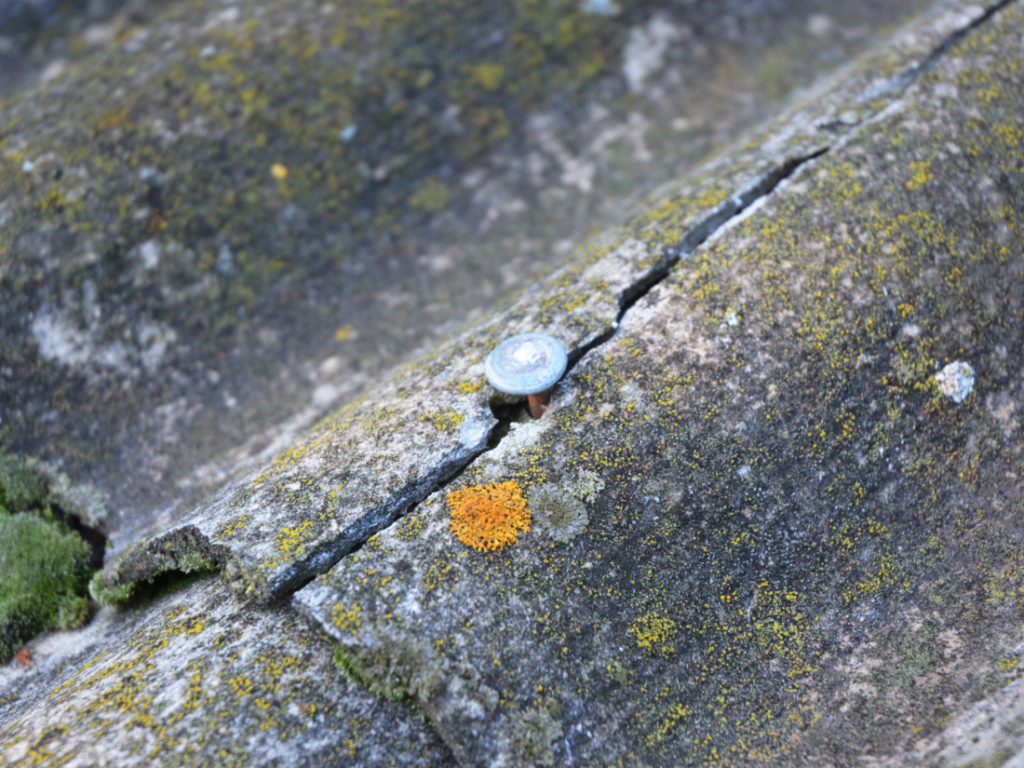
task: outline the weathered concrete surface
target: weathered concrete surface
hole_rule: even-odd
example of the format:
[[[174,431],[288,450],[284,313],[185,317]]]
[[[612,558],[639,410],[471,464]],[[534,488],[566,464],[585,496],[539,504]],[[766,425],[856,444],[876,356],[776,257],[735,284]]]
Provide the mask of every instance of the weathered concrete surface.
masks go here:
[[[452,764],[446,748],[413,709],[379,699],[341,679],[331,663],[331,648],[322,635],[287,609],[257,610],[235,601],[219,578],[195,583],[141,608],[117,615],[106,608],[87,629],[75,634],[61,633],[29,644],[34,653],[31,669],[14,662],[0,670],[0,763],[6,766],[107,765],[115,766],[254,765],[303,766],[446,766]]]
[[[954,764],[960,759],[1004,764],[1017,741],[989,737],[994,752],[971,756],[971,724],[942,731],[959,708],[1014,683],[1019,674],[1024,602],[1021,402],[1024,386],[1024,9],[1013,3],[968,34],[902,94],[701,247],[627,313],[619,334],[586,356],[557,390],[552,410],[539,421],[521,425],[453,482],[297,594],[294,602],[339,641],[349,673],[383,692],[415,698],[463,765],[771,765]],[[517,480],[528,499],[542,483],[562,493],[561,512],[586,500],[587,527],[567,544],[534,527],[508,550],[482,554],[462,546],[450,531],[446,493],[478,483]],[[961,403],[944,393],[935,375],[955,361],[968,362],[975,377]],[[996,724],[1017,727],[1020,711]],[[1012,687],[994,699],[1013,705]],[[683,234],[664,227],[662,240]]]
[[[501,334],[541,329],[558,336],[569,349],[579,349],[611,328],[624,293],[657,266],[659,259],[642,244],[629,240],[602,258],[576,261],[517,305],[486,324],[491,333],[475,333],[442,346],[429,357],[374,390],[370,396],[342,409],[249,479],[230,486],[173,527],[119,553],[105,569],[104,579],[111,586],[139,580],[175,567],[178,558],[195,551],[229,566],[229,574],[242,580],[247,594],[264,601],[285,596],[396,518],[484,450],[496,420],[491,413],[483,380],[483,360]]]
[[[572,261],[513,303],[324,422],[266,468],[216,495],[177,525],[122,552],[107,568],[109,584],[145,579],[197,552],[224,564],[235,590],[261,600],[285,595],[442,483],[447,485],[298,593],[295,604],[338,641],[346,673],[392,698],[412,697],[461,765],[571,764],[684,765],[920,763],[1003,759],[1015,746],[1015,715],[1000,719],[1006,737],[979,730],[966,701],[1013,707],[1022,629],[1020,564],[1022,341],[1022,11],[1016,2],[989,19],[984,8],[952,3],[903,36],[892,58],[870,57],[773,127],[780,139],[749,144],[647,204],[625,226],[585,243]],[[146,699],[99,655],[61,665],[61,638],[52,638],[55,664],[23,682],[2,682],[20,694],[0,714],[15,757],[48,726],[67,725],[59,748],[85,750],[96,737],[115,750],[181,738],[156,758],[168,764],[193,760],[172,750],[197,742],[212,761],[225,744],[249,744],[237,762],[271,762],[260,746],[301,750],[300,716],[258,741],[268,717],[264,696],[203,698],[203,716],[188,720],[191,665],[215,658],[219,626],[251,625],[205,690],[220,691],[255,659],[286,652],[313,666],[300,685],[346,713],[366,706],[328,664],[331,645],[314,637],[301,657],[292,613],[264,605],[238,606],[220,582],[207,582],[118,619],[105,612],[88,632],[109,633],[124,660],[160,658]],[[525,329],[552,331],[583,357],[558,389],[553,409],[539,422],[515,424],[501,441],[481,374],[483,354],[505,336]],[[534,527],[511,549],[481,556],[450,535],[446,493],[489,479],[519,481],[534,509]],[[402,704],[385,710],[410,736],[399,752],[406,761],[443,760]],[[970,362],[976,379],[967,398],[956,404],[938,388],[935,374],[954,360]],[[587,514],[585,529],[565,544],[540,530],[539,520],[559,507]],[[853,120],[866,87],[905,72]],[[327,723],[319,733],[347,753],[344,725]],[[105,707],[116,727],[105,736],[91,711]],[[62,674],[86,683],[71,696]]]
[[[23,91],[57,77],[68,67],[115,40],[121,34],[132,27],[147,23],[165,3],[145,0],[8,0],[0,3],[0,103]]]
[[[0,108],[0,439],[10,449],[56,462],[77,482],[92,481],[109,496],[109,531],[118,546],[170,521],[227,478],[270,458],[324,413],[420,347],[448,335],[482,306],[526,285],[620,202],[691,167],[708,151],[767,114],[769,103],[869,41],[873,32],[924,2],[794,0],[782,6],[757,0],[687,3],[621,2],[616,17],[583,13],[577,4],[447,2],[438,4],[185,0],[149,24],[135,2],[114,18],[33,45],[32,65],[60,75]],[[17,66],[4,51],[23,44],[0,29],[0,74]],[[289,170],[281,183],[271,173],[275,163]]]
[[[263,468],[217,494],[171,527],[118,553],[106,567],[103,580],[110,586],[136,581],[173,568],[179,558],[194,550],[229,567],[236,584],[258,600],[285,596],[392,521],[484,450],[495,423],[487,403],[496,394],[483,384],[483,357],[503,338],[525,331],[547,331],[564,342],[573,357],[614,329],[620,311],[733,214],[757,200],[808,157],[821,152],[856,127],[856,121],[834,125],[825,119],[844,105],[857,109],[866,86],[883,78],[902,77],[902,85],[872,99],[875,116],[898,99],[928,56],[985,15],[979,6],[941,7],[899,38],[893,52],[869,58],[853,75],[838,79],[776,127],[781,139],[745,145],[679,185],[620,228],[607,230],[581,246],[567,264],[530,289],[508,309],[495,314],[373,390],[367,397],[341,410]]]
[[[1014,661],[1023,647],[1016,647],[1000,667],[1000,672],[1017,672],[1001,676],[1001,682],[1012,681],[987,698],[962,704],[961,713],[952,718],[940,729],[913,743],[912,757],[897,756],[865,760],[865,765],[879,768],[907,764],[943,768],[947,766],[978,768],[985,766],[999,766],[1003,768],[1019,768],[1024,762],[1024,689]]]

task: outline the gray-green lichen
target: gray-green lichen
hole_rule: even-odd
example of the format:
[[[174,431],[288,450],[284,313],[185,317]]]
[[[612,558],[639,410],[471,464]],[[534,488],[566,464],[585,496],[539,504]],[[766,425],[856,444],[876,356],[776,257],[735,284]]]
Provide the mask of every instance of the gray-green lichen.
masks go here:
[[[138,584],[134,582],[107,587],[102,581],[102,572],[96,572],[89,581],[88,590],[90,597],[102,606],[114,607],[128,604]]]
[[[585,469],[580,471],[578,478],[572,489],[573,495],[580,500],[588,504],[593,504],[597,501],[599,494],[605,489],[605,483],[598,473]]]
[[[126,605],[135,591],[136,583],[118,585],[114,587],[109,587],[103,584],[103,573],[97,570],[89,581],[89,596],[99,604],[111,607]]]
[[[74,483],[69,476],[58,468],[55,464],[32,457],[27,457],[24,462],[26,467],[44,483],[49,501],[58,505],[67,513],[77,518],[85,525],[91,528],[100,528],[107,520],[107,510],[104,496],[100,490],[90,483]]]
[[[529,508],[534,522],[538,528],[557,542],[566,543],[580,535],[586,528],[589,521],[586,509],[582,502],[554,484],[542,484],[530,489],[527,496]]]
[[[559,722],[555,720],[547,709],[539,707],[510,714],[506,733],[499,737],[502,744],[500,764],[515,768],[537,768],[541,766],[553,766],[555,759],[551,744],[563,736],[563,729]]]

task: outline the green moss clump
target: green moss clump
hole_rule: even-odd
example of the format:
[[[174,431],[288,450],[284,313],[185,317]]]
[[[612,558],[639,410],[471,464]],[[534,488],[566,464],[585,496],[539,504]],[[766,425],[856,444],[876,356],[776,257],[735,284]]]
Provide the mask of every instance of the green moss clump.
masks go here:
[[[181,558],[178,563],[178,568],[183,574],[190,575],[211,575],[219,571],[219,566],[213,561],[198,553],[188,553]]]
[[[0,506],[12,512],[19,512],[35,507],[42,507],[46,500],[46,490],[43,484],[24,464],[20,459],[0,449]]]
[[[339,645],[335,649],[333,660],[335,666],[344,677],[361,688],[372,690],[376,690],[369,681],[361,672],[358,666],[343,647]],[[406,698],[408,694],[404,688],[399,691],[395,691],[393,696],[386,696],[394,700],[401,700]],[[382,691],[378,691],[383,695],[387,694]]]
[[[62,524],[34,514],[11,514],[0,506],[0,664],[8,661],[23,643],[35,634],[57,627],[68,629],[80,626],[88,617],[88,605],[82,598],[89,576],[90,547],[79,535]]]
[[[435,653],[427,644],[390,627],[379,621],[376,628],[380,642],[373,648],[353,648],[340,645],[335,649],[334,660],[335,666],[350,681],[378,695],[393,701],[412,699],[418,702],[428,702],[438,693],[443,684],[444,673]]]
[[[66,631],[77,628],[84,625],[88,621],[89,615],[89,602],[87,598],[83,597],[73,597],[67,599],[59,606],[56,619],[56,628]]]
[[[130,583],[109,587],[104,584],[101,571],[97,571],[89,582],[88,589],[90,596],[101,605],[109,607],[123,606],[129,602],[134,591],[135,583]]]

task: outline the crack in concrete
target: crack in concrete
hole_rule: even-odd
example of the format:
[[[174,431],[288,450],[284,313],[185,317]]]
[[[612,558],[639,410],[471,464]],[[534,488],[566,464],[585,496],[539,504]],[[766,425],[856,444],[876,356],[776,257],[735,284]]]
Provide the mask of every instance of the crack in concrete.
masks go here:
[[[625,316],[634,305],[668,277],[674,267],[703,244],[748,213],[751,207],[763,202],[790,177],[825,154],[842,146],[867,125],[890,109],[897,100],[893,98],[870,117],[848,126],[847,131],[830,131],[829,139],[816,149],[778,164],[721,203],[687,231],[679,245],[665,252],[660,261],[621,294],[617,315],[608,329],[591,341],[571,351],[563,382],[587,354],[607,343],[616,335]],[[450,485],[481,456],[495,449],[509,432],[511,424],[525,407],[524,403],[491,408],[497,422],[489,428],[485,446],[480,450],[469,451],[435,468],[429,475],[393,494],[306,561],[295,565],[292,573],[277,581],[268,598],[274,600],[284,600],[361,548],[373,535],[389,527],[413,510],[433,493]],[[935,66],[965,36],[991,19],[1001,10],[1019,0],[1000,0],[968,24],[947,35],[921,62],[886,81],[881,91],[871,98],[907,89]],[[235,564],[229,562],[226,566],[230,572]],[[864,101],[869,89],[859,99]]]
[[[570,352],[567,368],[560,381],[565,381],[582,358],[614,337],[630,308],[668,277],[672,268],[755,203],[771,194],[782,182],[792,176],[798,169],[829,151],[829,146],[814,152],[789,160],[761,177],[717,206],[702,220],[690,228],[678,247],[671,250],[641,279],[622,292],[616,317],[608,329],[590,342]],[[334,543],[329,549],[337,550],[344,546],[345,552],[334,559],[327,568],[306,570],[286,581],[278,591],[282,598],[294,593],[343,559],[359,551],[369,538],[409,514],[430,495],[448,486],[466,471],[481,456],[495,449],[509,432],[512,424],[526,409],[526,398],[511,405],[491,406],[497,423],[491,427],[486,447],[458,465],[447,465],[434,474],[434,482],[419,485],[419,493],[404,493],[405,503],[387,505],[400,510],[387,525],[369,525],[363,520],[359,526],[369,532],[354,544],[350,535],[344,541]]]
[[[858,103],[864,103],[885,95],[894,91],[904,91],[925,74],[934,68],[938,63],[951,49],[971,32],[984,24],[1000,11],[1018,0],[999,0],[970,23],[952,33],[929,53],[921,63],[865,90],[858,99]]]
[[[891,108],[892,101],[870,116],[850,125],[845,135],[835,135],[827,145],[812,152],[787,160],[720,204],[701,221],[690,228],[678,247],[667,252],[650,272],[623,292],[618,313],[610,328],[593,340],[569,353],[569,362],[561,380],[565,381],[579,362],[590,352],[604,345],[616,335],[626,314],[636,303],[667,278],[674,267],[717,233],[727,227],[751,207],[770,196],[779,186],[806,165],[847,142],[851,135]],[[1019,0],[1000,0],[967,25],[951,33],[930,52],[922,62],[864,92],[857,100],[861,103],[898,91],[903,92],[936,66],[950,50],[970,33],[986,23],[1000,11]],[[498,423],[492,428],[486,448],[468,459],[462,466],[451,468],[423,495],[410,501],[390,525],[410,513],[431,494],[448,486],[460,476],[481,456],[495,449],[510,430],[511,424],[525,409],[525,401],[494,412]],[[362,547],[365,539],[354,546],[345,556],[351,555]],[[312,576],[304,584],[316,577]]]

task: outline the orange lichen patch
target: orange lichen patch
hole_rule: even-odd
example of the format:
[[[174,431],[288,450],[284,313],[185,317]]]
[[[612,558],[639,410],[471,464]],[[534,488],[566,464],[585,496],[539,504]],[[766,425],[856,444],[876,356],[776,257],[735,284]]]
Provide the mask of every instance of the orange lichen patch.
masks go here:
[[[516,542],[519,531],[529,532],[531,517],[518,482],[513,480],[489,485],[479,485],[451,492],[447,496],[452,518],[450,522],[452,532],[465,544],[481,551],[498,550]]]

